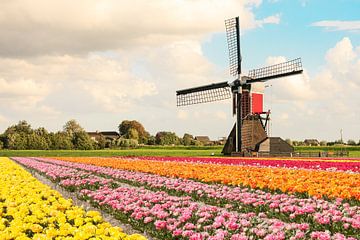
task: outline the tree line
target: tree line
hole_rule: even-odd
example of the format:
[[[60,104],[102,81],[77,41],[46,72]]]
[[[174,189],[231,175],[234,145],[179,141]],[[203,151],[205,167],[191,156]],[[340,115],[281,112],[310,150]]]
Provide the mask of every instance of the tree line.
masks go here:
[[[43,127],[34,129],[27,121],[23,120],[9,127],[0,135],[0,149],[23,150],[69,150],[73,149],[82,150],[89,150],[109,148],[119,148],[136,147],[140,145],[173,145],[198,146],[204,144],[196,139],[190,134],[185,133],[182,138],[178,137],[174,132],[166,131],[161,131],[153,135],[146,131],[142,124],[137,121],[124,120],[118,125],[119,137],[115,139],[106,139],[103,135],[99,134],[93,140],[79,123],[75,120],[70,120],[65,123],[61,131],[55,132],[50,132]]]
[[[360,146],[360,139],[357,143],[355,140],[349,139],[348,141],[344,142],[343,140],[327,141],[323,140],[314,142],[307,142],[306,140],[302,141],[293,140],[289,139],[284,140],[291,145],[294,146],[332,146],[341,145],[356,146]]]

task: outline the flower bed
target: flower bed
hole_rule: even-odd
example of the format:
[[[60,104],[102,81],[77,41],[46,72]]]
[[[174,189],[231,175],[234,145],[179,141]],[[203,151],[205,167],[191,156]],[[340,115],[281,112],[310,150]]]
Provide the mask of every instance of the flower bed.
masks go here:
[[[276,167],[296,168],[309,169],[325,170],[336,171],[345,171],[360,172],[360,159],[342,159],[320,158],[255,158],[219,158],[191,157],[193,158],[185,157],[136,157],[132,158],[118,158],[121,159],[125,159],[163,161],[179,162],[202,163],[222,164],[255,166]]]
[[[193,194],[196,189],[206,194],[211,193],[215,195],[202,197],[198,200],[214,198],[220,200],[234,198],[234,203],[238,201],[246,207],[246,213],[235,213],[219,207],[201,204],[191,201],[189,197],[174,197],[162,192],[155,192],[143,189],[123,187],[111,189],[112,179],[102,182],[90,190],[85,183],[81,186],[81,179],[76,177],[76,171],[90,171],[99,174],[106,174],[118,179],[121,175],[124,180],[127,174],[132,175],[132,181],[137,182],[143,177],[144,181],[150,183],[155,180],[156,175],[124,171],[113,169],[75,163],[65,162],[55,160],[18,158],[13,158],[23,164],[31,166],[46,175],[46,171],[50,171],[52,165],[56,168],[60,165],[68,172],[70,167],[83,169],[82,170],[74,169],[74,177],[62,176],[70,182],[68,187],[72,184],[79,189],[87,197],[103,208],[119,217],[125,221],[129,221],[138,228],[146,229],[156,236],[167,239],[171,236],[173,237],[178,233],[185,237],[194,237],[195,240],[209,237],[205,232],[213,236],[227,235],[237,237],[252,236],[260,238],[267,236],[272,236],[281,239],[281,235],[276,235],[278,231],[282,232],[286,238],[302,235],[307,238],[317,238],[316,236],[332,236],[342,237],[342,233],[355,236],[359,233],[360,224],[360,212],[358,207],[351,207],[347,204],[342,204],[340,200],[333,203],[322,200],[310,199],[299,199],[283,194],[273,195],[259,191],[252,191],[248,189],[232,188],[224,186],[221,192],[221,185],[214,186],[189,180],[173,179],[157,176],[160,180],[153,184],[164,184],[164,188],[178,186],[174,191]],[[211,227],[224,212],[231,215],[233,219],[242,219],[241,216],[254,217],[255,211],[260,219],[253,220],[256,224],[252,226],[250,232],[233,231],[228,227],[230,223],[215,228]],[[195,206],[191,221],[186,221],[176,225],[176,229],[159,228],[159,226],[167,226],[179,221],[176,216],[172,216],[173,210],[170,206],[191,206]],[[200,225],[204,221],[197,217],[201,212],[201,206],[214,210],[214,214],[204,226]],[[165,207],[161,212],[167,215],[165,220],[157,215],[153,215],[153,208],[160,205]],[[284,226],[287,230],[278,229],[276,233],[272,232],[272,224]],[[89,180],[100,178],[88,173],[83,176]],[[199,229],[187,229],[186,223],[197,225]],[[300,224],[308,221],[306,231],[301,229]],[[292,216],[294,217],[281,220],[272,217]],[[266,226],[259,234],[257,230],[259,225]],[[242,226],[236,220],[233,226]],[[61,178],[55,177],[57,181],[64,182]],[[181,212],[188,211],[179,207]],[[331,228],[332,233],[326,231]]]
[[[224,184],[239,186],[239,185],[254,188],[277,190],[289,193],[303,193],[311,196],[322,197],[352,199],[360,200],[360,174],[356,174],[344,172],[335,172],[314,170],[294,169],[275,167],[234,166],[228,165],[206,164],[201,164],[178,162],[122,159],[114,158],[68,158],[55,158],[62,160],[81,163],[93,164],[99,166],[104,166],[128,170],[144,172],[156,174],[164,176],[185,178],[188,179],[196,179],[205,182],[216,182]]]
[[[197,201],[202,201],[214,205],[221,206],[225,206],[239,212],[266,212],[267,216],[273,216],[284,220],[291,221],[302,222],[306,221],[316,226],[320,230],[324,230],[330,228],[337,228],[343,230],[354,227],[354,230],[359,228],[360,220],[360,207],[356,206],[351,206],[340,199],[337,199],[333,202],[315,198],[299,198],[293,195],[283,194],[272,194],[259,190],[237,187],[231,187],[220,184],[207,184],[187,179],[172,178],[139,172],[134,172],[97,166],[51,159],[36,158],[37,161],[85,170],[121,181],[136,186],[143,186],[149,189],[157,191],[161,190],[173,195],[180,196],[190,196]],[[83,180],[67,180],[75,185],[87,182]],[[95,176],[93,182],[99,177]],[[61,184],[65,181],[64,179]]]
[[[58,237],[63,237],[63,239],[87,239],[94,237],[105,239],[146,239],[139,235],[128,236],[117,227],[113,227],[108,223],[104,221],[99,213],[95,211],[85,211],[79,207],[73,206],[71,201],[63,198],[60,194],[49,187],[41,183],[19,166],[7,158],[0,158],[0,239],[61,239]],[[59,172],[57,177],[64,177],[64,174]]]

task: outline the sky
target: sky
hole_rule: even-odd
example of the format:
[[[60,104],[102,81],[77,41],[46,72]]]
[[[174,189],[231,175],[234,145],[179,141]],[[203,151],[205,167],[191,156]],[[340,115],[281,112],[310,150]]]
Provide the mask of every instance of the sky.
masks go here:
[[[26,120],[35,128],[42,126],[51,131],[60,131],[67,120],[75,119],[88,131],[116,130],[122,120],[138,120],[152,134],[161,131],[172,131],[181,136],[185,133],[210,136],[214,140],[228,135],[235,121],[231,112],[231,100],[176,108],[175,90],[213,83],[234,80],[230,75],[224,19],[240,16],[241,32],[241,49],[245,73],[252,69],[301,57],[304,69],[304,74],[268,81],[265,91],[264,110],[271,110],[270,135],[299,140],[310,138],[332,141],[339,139],[342,128],[344,141],[348,139],[360,140],[360,0],[354,0],[218,0],[173,0],[135,0],[131,1],[111,0],[0,0],[0,132],[21,120]]]

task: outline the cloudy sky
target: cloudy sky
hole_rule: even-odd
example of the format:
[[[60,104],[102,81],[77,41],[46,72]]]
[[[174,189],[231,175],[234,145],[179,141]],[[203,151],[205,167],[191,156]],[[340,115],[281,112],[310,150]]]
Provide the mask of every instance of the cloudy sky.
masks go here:
[[[52,131],[61,130],[66,120],[75,119],[88,131],[103,130],[116,130],[118,124],[125,119],[135,119],[141,122],[150,133],[154,134],[159,130],[174,131],[181,136],[186,132],[196,135],[208,135],[213,139],[227,135],[233,124],[230,101],[176,108],[175,90],[216,82],[233,80],[229,74],[224,19],[240,15],[243,67],[247,70],[302,56],[305,73],[301,76],[274,80],[268,83],[265,93],[265,108],[272,110],[271,135],[294,139],[315,138],[329,140],[339,139],[342,128],[345,139],[360,140],[360,1],[356,0],[239,0],[235,1],[185,0],[135,0],[131,1],[111,0],[0,0],[0,133],[10,125],[24,119],[34,127],[43,126]]]

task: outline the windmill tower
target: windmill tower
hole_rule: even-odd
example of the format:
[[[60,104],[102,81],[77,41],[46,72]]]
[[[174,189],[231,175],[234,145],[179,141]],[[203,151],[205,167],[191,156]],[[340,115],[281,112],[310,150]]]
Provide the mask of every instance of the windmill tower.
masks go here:
[[[236,121],[224,147],[223,152],[225,154],[251,152],[258,151],[259,143],[267,139],[266,126],[269,120],[269,116],[270,112],[263,112],[263,90],[259,87],[262,83],[273,79],[303,73],[301,59],[299,58],[286,62],[249,71],[247,75],[242,74],[241,64],[242,60],[240,45],[240,37],[239,16],[225,21],[230,63],[230,74],[237,79],[230,82],[221,82],[203,86],[176,91],[177,101],[177,106],[182,106],[223,100],[233,97],[233,115],[236,116]]]

